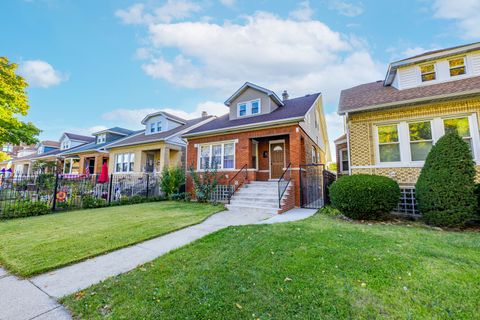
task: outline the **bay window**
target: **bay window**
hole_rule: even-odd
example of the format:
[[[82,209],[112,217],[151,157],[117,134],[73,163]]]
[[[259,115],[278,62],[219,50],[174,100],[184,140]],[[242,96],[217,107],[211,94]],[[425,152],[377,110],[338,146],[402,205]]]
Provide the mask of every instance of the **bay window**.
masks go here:
[[[433,144],[432,132],[431,125],[430,121],[421,122],[409,123],[409,135],[410,143],[411,161],[424,161],[426,158]]]
[[[378,126],[378,145],[380,162],[398,162],[401,160],[400,151],[400,147],[398,131],[398,126],[399,125],[395,124],[388,125]]]
[[[134,169],[135,154],[133,153],[124,153],[122,154],[117,154],[115,157],[115,172],[118,173],[132,172]]]
[[[204,170],[208,167],[211,168],[215,168],[220,170],[225,169],[235,169],[235,144],[232,142],[226,142],[224,143],[217,143],[201,145],[200,144],[199,151],[198,167],[200,170]]]

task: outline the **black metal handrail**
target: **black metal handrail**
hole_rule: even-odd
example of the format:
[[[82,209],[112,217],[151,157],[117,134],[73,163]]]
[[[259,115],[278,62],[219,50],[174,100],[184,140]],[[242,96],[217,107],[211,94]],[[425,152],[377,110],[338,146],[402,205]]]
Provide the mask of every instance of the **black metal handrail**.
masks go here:
[[[244,164],[228,182],[228,202],[230,205],[230,200],[231,198],[238,189],[245,181],[247,178],[247,164]],[[234,181],[240,173],[242,173],[243,171],[244,175],[243,179],[240,183],[234,184],[233,191],[231,187],[232,181]]]
[[[278,200],[279,208],[281,208],[281,200],[291,180],[291,163],[289,163],[279,179],[277,183],[278,183]]]

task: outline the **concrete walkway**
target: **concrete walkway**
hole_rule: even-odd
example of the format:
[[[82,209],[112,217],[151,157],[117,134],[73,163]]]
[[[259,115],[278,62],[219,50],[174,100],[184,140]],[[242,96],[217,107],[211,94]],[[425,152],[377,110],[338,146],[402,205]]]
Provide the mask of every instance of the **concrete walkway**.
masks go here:
[[[33,319],[70,319],[68,312],[54,300],[71,294],[116,275],[127,272],[168,252],[183,246],[214,232],[229,226],[263,223],[276,223],[300,220],[313,215],[317,210],[295,209],[281,215],[232,211],[224,211],[216,214],[199,224],[189,227],[128,247],[69,266],[48,272],[26,280],[22,280],[8,274],[0,267],[0,320]]]

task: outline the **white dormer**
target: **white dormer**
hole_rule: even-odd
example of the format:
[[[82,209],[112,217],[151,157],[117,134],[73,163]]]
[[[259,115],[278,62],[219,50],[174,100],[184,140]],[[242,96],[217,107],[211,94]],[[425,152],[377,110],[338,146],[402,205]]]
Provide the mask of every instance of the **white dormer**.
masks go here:
[[[101,133],[103,134],[98,134],[96,137],[96,142],[97,144],[101,144],[106,142],[106,133]]]
[[[165,112],[161,111],[159,112],[153,113],[146,116],[142,121],[145,126],[145,134],[148,135],[162,132],[170,130],[175,128],[186,123],[186,120],[180,118]]]

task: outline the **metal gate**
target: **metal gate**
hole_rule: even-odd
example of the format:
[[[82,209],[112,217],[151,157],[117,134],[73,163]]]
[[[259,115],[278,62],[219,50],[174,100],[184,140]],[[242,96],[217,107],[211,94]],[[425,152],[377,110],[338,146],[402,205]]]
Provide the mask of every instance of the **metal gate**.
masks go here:
[[[328,186],[335,181],[336,177],[333,173],[325,169],[325,164],[305,164],[300,166],[301,207],[316,209],[321,208],[325,205],[330,203],[328,193]]]

